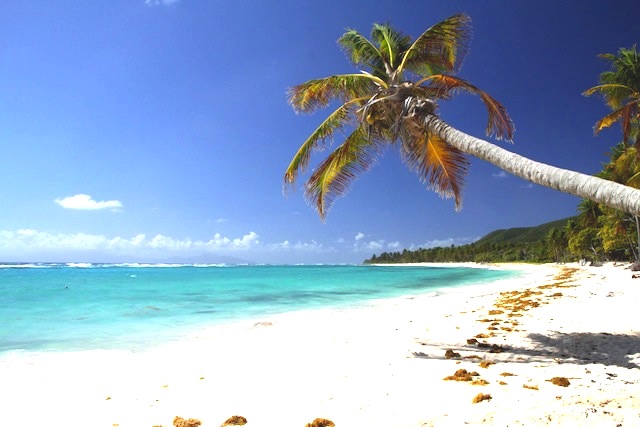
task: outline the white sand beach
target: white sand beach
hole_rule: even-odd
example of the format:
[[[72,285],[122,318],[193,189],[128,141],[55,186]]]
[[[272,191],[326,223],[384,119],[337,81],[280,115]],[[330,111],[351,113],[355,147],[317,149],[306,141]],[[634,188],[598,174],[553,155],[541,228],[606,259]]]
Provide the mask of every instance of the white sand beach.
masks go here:
[[[203,427],[217,427],[233,415],[244,416],[249,427],[302,427],[316,418],[330,419],[339,427],[375,426],[398,427],[484,425],[507,426],[640,426],[640,328],[636,310],[640,303],[640,283],[625,266],[594,267],[569,265],[515,266],[527,270],[526,278],[453,291],[436,297],[410,297],[381,301],[359,309],[319,310],[280,315],[254,322],[208,329],[179,342],[141,352],[97,351],[67,353],[15,354],[0,358],[0,397],[2,424],[7,426],[128,427],[172,426],[175,417],[199,419]],[[472,374],[469,381],[444,380],[463,369]],[[478,403],[471,403],[481,393],[486,398]]]

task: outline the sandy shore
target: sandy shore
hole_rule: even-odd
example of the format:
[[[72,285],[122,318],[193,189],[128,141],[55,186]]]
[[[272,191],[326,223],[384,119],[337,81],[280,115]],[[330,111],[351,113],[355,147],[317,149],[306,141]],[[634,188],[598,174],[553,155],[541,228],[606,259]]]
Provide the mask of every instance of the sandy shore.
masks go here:
[[[199,419],[204,427],[217,427],[234,414],[246,417],[248,426],[303,426],[317,418],[331,419],[337,427],[371,426],[400,427],[484,425],[507,426],[640,426],[640,327],[636,308],[640,305],[640,283],[625,266],[584,267],[573,265],[518,266],[527,272],[526,278],[448,293],[435,297],[404,298],[382,301],[368,307],[346,310],[322,310],[282,315],[254,322],[208,329],[180,342],[142,352],[100,351],[3,356],[0,360],[0,399],[2,425],[139,427],[172,426],[175,416]],[[444,380],[450,376],[461,377],[465,369],[470,381]],[[480,393],[486,400],[471,403]]]

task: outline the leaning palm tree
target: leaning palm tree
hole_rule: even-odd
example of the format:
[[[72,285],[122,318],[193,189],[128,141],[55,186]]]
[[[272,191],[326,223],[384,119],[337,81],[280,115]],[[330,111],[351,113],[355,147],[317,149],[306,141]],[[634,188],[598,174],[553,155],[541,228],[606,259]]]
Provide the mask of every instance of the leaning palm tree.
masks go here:
[[[414,40],[386,25],[374,24],[370,40],[353,30],[348,30],[338,41],[351,61],[363,70],[359,73],[332,76],[309,81],[289,89],[289,102],[298,113],[312,113],[338,99],[342,104],[326,118],[300,147],[285,172],[285,185],[293,185],[300,172],[308,168],[312,151],[324,149],[336,133],[347,133],[345,140],[318,165],[305,184],[305,195],[324,219],[335,198],[345,193],[356,177],[370,168],[387,145],[398,145],[404,163],[418,174],[419,178],[444,197],[454,197],[457,210],[461,207],[463,179],[469,166],[467,154],[486,160],[510,173],[538,184],[589,199],[632,213],[640,213],[640,191],[594,177],[532,161],[485,141],[460,132],[441,120],[436,114],[438,101],[447,100],[460,91],[479,95],[488,110],[487,134],[500,139],[512,140],[514,127],[504,107],[492,97],[463,79],[454,76],[468,50],[471,18],[459,13],[431,27]]]

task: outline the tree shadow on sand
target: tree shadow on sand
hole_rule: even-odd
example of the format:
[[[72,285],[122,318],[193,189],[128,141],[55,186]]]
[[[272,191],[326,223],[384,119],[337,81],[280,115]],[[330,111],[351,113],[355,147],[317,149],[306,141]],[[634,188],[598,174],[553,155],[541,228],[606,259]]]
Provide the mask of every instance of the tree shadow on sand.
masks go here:
[[[585,364],[596,363],[611,366],[613,365],[626,368],[640,368],[640,335],[636,335],[601,333],[590,333],[578,332],[570,333],[554,332],[550,335],[546,335],[533,333],[528,335],[534,347],[530,349],[518,348],[511,348],[507,351],[517,354],[565,359],[574,363]]]
[[[532,333],[527,336],[531,342],[530,346],[524,347],[510,346],[508,340],[499,344],[478,343],[476,339],[464,346],[447,346],[448,351],[441,355],[427,354],[423,352],[413,352],[413,356],[417,358],[440,359],[485,359],[477,354],[477,350],[486,353],[500,353],[499,359],[507,358],[510,362],[523,363],[534,361],[553,360],[560,363],[597,364],[627,368],[640,368],[640,334],[636,335],[601,333],[585,333],[581,332],[565,333],[555,331],[547,335]],[[466,357],[457,352],[467,353]]]

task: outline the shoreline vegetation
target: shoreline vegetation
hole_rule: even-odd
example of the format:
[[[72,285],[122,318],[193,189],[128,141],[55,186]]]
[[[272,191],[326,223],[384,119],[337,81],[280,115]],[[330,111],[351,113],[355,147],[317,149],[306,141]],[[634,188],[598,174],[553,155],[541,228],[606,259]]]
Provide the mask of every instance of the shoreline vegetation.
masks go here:
[[[423,248],[398,252],[383,252],[363,261],[364,264],[374,264],[456,262],[497,263],[549,263],[578,262],[601,263],[607,261],[622,262],[637,258],[636,245],[630,230],[618,229],[617,242],[597,236],[608,236],[602,231],[606,228],[604,221],[598,220],[599,228],[585,226],[586,221],[584,213],[576,216],[545,223],[537,226],[502,229],[491,232],[473,243],[458,246]]]
[[[44,425],[61,423],[66,426],[216,426],[225,425],[272,426],[402,426],[517,425],[535,426],[558,425],[634,425],[640,422],[640,400],[636,395],[640,380],[640,336],[632,321],[640,299],[640,282],[625,264],[606,263],[599,268],[573,264],[410,264],[413,265],[521,269],[524,273],[520,278],[462,288],[433,297],[419,296],[382,300],[360,308],[318,310],[277,315],[254,322],[213,327],[161,347],[138,352],[103,350],[62,353],[11,353],[0,357],[0,398],[4,403],[3,420],[6,425]]]

